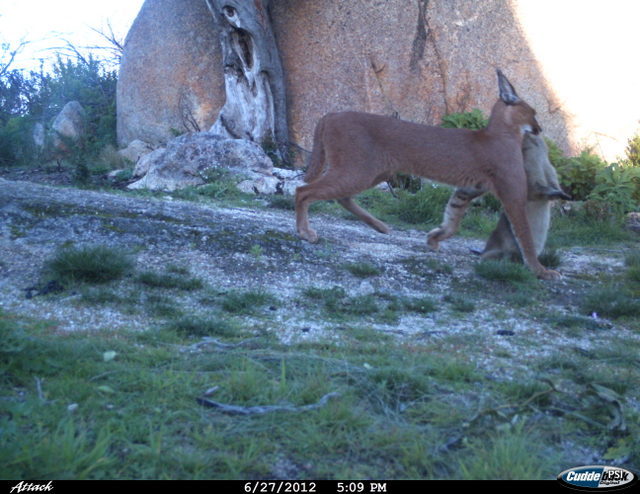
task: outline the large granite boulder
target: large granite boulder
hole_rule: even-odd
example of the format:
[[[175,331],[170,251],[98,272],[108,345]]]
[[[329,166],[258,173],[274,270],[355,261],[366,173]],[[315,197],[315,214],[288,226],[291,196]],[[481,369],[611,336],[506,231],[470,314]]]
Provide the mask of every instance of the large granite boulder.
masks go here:
[[[594,98],[605,86],[599,66],[612,68],[610,61],[629,50],[632,30],[620,30],[615,26],[629,18],[630,3],[603,9],[575,0],[560,2],[527,2],[520,0],[331,0],[322,1],[272,0],[272,22],[285,71],[290,139],[309,150],[314,125],[323,114],[337,110],[359,110],[391,115],[422,123],[439,124],[443,114],[480,108],[487,113],[497,98],[495,67],[500,67],[514,84],[519,94],[536,108],[545,134],[558,142],[565,152],[574,152],[589,144],[611,159],[617,148],[620,155],[629,136],[636,130],[640,99],[634,88],[639,80],[627,55],[627,63],[618,67],[614,88],[625,88],[625,107],[596,114],[607,98]],[[203,0],[146,0],[127,38],[118,89],[118,128],[122,146],[137,138],[153,143],[168,139],[172,129],[184,130],[185,122],[196,121],[203,131],[214,122],[225,99],[217,28]],[[597,48],[587,64],[571,65],[583,45],[593,47],[592,31],[600,32]],[[571,9],[579,9],[582,15],[568,20]],[[617,22],[598,23],[598,15]]]
[[[219,39],[212,17],[207,8],[204,0],[147,0],[143,5],[125,41],[125,51],[121,61],[117,91],[118,120],[117,125],[119,144],[124,147],[137,138],[154,146],[164,145],[179,133],[209,130],[215,119],[220,108],[224,103],[224,93]]]

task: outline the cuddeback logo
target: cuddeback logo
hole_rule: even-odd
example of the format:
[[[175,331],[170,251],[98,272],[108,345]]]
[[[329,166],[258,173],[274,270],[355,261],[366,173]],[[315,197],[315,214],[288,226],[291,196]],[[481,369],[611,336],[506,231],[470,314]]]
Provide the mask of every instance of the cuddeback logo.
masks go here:
[[[629,487],[637,482],[637,475],[627,470],[618,467],[602,466],[582,466],[567,470],[558,475],[558,481],[567,487],[582,490],[612,490],[625,488]]]

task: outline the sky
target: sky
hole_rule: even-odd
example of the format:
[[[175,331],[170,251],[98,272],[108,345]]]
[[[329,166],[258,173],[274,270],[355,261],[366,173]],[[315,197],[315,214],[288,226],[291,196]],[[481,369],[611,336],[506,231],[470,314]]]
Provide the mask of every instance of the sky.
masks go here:
[[[144,0],[0,0],[0,43],[10,43],[13,48],[23,40],[29,42],[13,63],[12,68],[31,70],[36,70],[40,65],[40,59],[51,59],[54,52],[52,48],[64,46],[66,39],[78,48],[108,44],[90,28],[107,31],[107,22],[110,22],[114,32],[118,38],[124,39]]]

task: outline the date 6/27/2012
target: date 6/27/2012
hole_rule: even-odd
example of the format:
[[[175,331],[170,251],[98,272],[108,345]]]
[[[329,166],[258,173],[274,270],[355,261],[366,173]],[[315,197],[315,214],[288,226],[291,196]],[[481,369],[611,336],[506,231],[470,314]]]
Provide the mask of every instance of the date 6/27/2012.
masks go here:
[[[254,481],[243,483],[243,491],[248,494],[322,494],[326,493],[349,494],[382,493],[388,492],[386,482],[357,481],[345,482],[340,482],[322,481],[318,482],[310,481]]]

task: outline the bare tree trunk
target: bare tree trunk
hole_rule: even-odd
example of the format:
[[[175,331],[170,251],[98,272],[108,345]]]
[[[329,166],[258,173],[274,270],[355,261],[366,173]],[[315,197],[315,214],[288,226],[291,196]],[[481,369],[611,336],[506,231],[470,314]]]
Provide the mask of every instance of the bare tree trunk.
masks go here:
[[[265,146],[275,146],[279,157],[285,157],[288,144],[288,133],[284,76],[281,62],[268,11],[270,0],[205,0],[214,18],[221,28],[221,37],[226,97],[226,102],[210,132],[233,138],[244,138]]]

